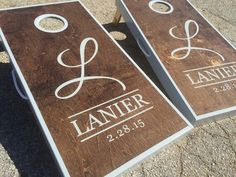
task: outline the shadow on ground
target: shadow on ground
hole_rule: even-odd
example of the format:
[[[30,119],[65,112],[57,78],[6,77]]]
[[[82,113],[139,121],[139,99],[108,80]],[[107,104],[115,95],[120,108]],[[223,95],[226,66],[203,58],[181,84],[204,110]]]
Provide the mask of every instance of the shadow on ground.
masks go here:
[[[139,48],[136,42],[136,41],[129,30],[126,24],[127,23],[120,23],[117,25],[116,25],[112,23],[108,23],[103,25],[108,32],[116,32],[123,33],[124,36],[126,36],[126,38],[121,40],[116,40],[119,44],[138,65],[153,82],[163,91],[165,91],[164,90],[156,76],[146,58],[142,52]]]
[[[16,91],[15,91],[11,76],[11,72],[12,68],[9,63],[6,64],[0,63],[0,129],[0,142],[6,150],[10,156],[15,165],[22,177],[55,177],[60,176],[53,159],[41,133],[38,127],[34,117],[27,102],[24,101],[18,96]]]

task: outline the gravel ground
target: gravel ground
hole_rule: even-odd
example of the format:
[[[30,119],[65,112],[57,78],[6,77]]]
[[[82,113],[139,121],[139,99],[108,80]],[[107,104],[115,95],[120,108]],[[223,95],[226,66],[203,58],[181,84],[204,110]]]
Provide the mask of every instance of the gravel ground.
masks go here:
[[[220,121],[210,123],[194,129],[194,131],[180,141],[175,143],[160,151],[155,155],[135,166],[122,176],[127,177],[161,176],[170,177],[181,176],[192,177],[223,177],[236,177],[236,118],[228,116],[228,118]],[[60,176],[47,146],[44,141],[33,115],[30,110],[28,104],[21,100],[15,91],[12,82],[10,73],[11,69],[7,55],[1,52],[0,57],[0,177],[55,177]],[[97,18],[105,27],[117,39],[119,43],[144,70],[153,81],[159,86],[159,83],[146,60],[138,48],[134,40],[123,22],[116,27],[111,23],[115,10],[114,0],[82,0],[85,4]],[[196,6],[235,46],[236,44],[236,0],[223,0],[219,1],[213,0],[191,0]],[[40,3],[57,2],[60,0],[12,0],[10,1],[0,0],[0,8],[13,7]]]

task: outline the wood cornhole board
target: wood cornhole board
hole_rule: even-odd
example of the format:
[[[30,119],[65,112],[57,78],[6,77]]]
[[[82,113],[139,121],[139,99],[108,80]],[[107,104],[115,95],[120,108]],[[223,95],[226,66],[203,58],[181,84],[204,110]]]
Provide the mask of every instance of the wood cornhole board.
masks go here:
[[[219,118],[224,117],[227,113],[234,114],[236,109],[236,55],[235,48],[219,33],[194,7],[188,0],[140,0],[136,1],[132,0],[117,0],[117,7],[137,41],[138,45],[146,56],[156,74],[162,83],[167,93],[177,108],[193,123],[198,123],[209,118]],[[166,11],[154,7],[161,7],[161,5],[167,6]]]
[[[59,166],[63,176],[81,177],[86,176],[116,176],[170,142],[179,138],[192,129],[191,125],[176,109],[115,41],[109,35],[105,30],[86,9],[81,2],[70,2],[35,6],[15,9],[1,10],[0,15],[1,38],[9,55],[15,71],[23,87],[36,116],[38,122],[53,154]],[[53,31],[43,29],[39,26],[40,20],[46,17],[54,17],[64,20],[64,26],[61,30]]]

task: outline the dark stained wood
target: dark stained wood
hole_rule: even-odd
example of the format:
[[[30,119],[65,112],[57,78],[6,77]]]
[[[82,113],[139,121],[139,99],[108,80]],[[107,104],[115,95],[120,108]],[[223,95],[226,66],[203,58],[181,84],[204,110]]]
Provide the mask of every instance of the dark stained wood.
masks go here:
[[[232,107],[236,105],[236,69],[235,71],[236,54],[235,50],[204,18],[191,6],[187,0],[165,0],[168,2],[174,7],[173,13],[166,15],[157,13],[150,9],[148,4],[150,0],[123,0],[132,15],[163,64],[190,105],[197,115],[201,115],[212,112]],[[191,42],[191,47],[198,47],[212,50],[222,55],[225,60],[224,60],[217,54],[210,51],[195,49],[191,49],[190,54],[183,60],[178,59],[186,54],[188,50],[183,50],[175,54],[174,57],[170,54],[176,49],[189,46],[187,40],[179,40],[170,35],[169,30],[174,27],[173,32],[176,37],[183,38],[187,37],[187,32],[184,28],[186,23],[188,20],[192,20],[188,28]],[[197,31],[197,27],[193,20],[199,25],[199,32],[194,36]],[[189,71],[185,71],[188,70],[196,69],[199,68],[204,68],[199,70]],[[213,73],[216,76],[210,75],[209,77],[209,72]],[[166,84],[164,87],[168,87]]]
[[[108,36],[104,32],[83,7],[78,2],[68,3],[4,11],[0,12],[0,25],[12,51],[36,102],[41,112],[59,151],[71,176],[75,177],[92,176],[103,176],[107,174],[151,147],[159,143],[172,135],[189,126],[174,110],[160,94],[140,72]],[[64,64],[73,65],[79,65],[81,62],[80,44],[86,37],[93,37],[98,43],[98,52],[93,60],[89,63],[85,65],[85,77],[90,76],[103,76],[112,77],[120,80],[126,86],[126,90],[123,90],[120,84],[114,81],[104,79],[90,80],[85,80],[80,91],[72,97],[68,99],[60,99],[55,96],[55,90],[62,84],[75,78],[80,78],[81,74],[81,67],[69,68],[60,65],[57,61],[57,56],[66,49],[70,49],[63,57]],[[60,33],[51,34],[40,31],[34,26],[34,21],[36,17],[46,13],[61,15],[68,20],[69,25],[67,29]],[[110,111],[105,107],[117,103],[121,110],[125,115],[121,116],[119,110],[113,105],[112,108],[117,117],[105,116],[110,122],[102,126],[98,121],[91,126],[95,129],[86,134],[79,136],[72,122],[76,120],[81,131],[85,132],[87,127],[91,127],[89,121],[89,114],[92,115],[102,122],[106,122],[102,116],[96,111],[101,110]],[[60,96],[65,96],[75,91],[79,84],[78,81],[69,85],[60,92]],[[135,117],[108,130],[86,141],[82,142],[81,141],[94,134],[129,118],[137,114],[140,114]],[[90,41],[86,47],[85,58],[85,63],[94,53],[95,47]],[[72,115],[113,99],[117,99],[108,103],[69,119],[68,117]],[[137,109],[128,113],[121,101],[128,103],[129,101],[132,105],[127,106],[132,110],[137,106]],[[143,99],[146,103],[140,102],[141,106],[135,101],[133,96],[140,100],[137,94],[142,95]],[[109,142],[108,135],[112,135],[115,141]],[[121,98],[116,98],[123,94],[128,94]],[[129,126],[130,130],[127,130],[124,125]],[[119,135],[125,134],[119,138]]]

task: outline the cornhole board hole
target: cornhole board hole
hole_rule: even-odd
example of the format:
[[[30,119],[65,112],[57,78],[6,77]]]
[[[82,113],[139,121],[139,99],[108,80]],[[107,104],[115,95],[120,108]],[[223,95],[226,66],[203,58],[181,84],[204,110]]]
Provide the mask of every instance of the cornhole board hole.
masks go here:
[[[170,98],[177,108],[193,123],[198,123],[211,118],[218,118],[225,117],[226,113],[234,114],[236,109],[236,55],[235,48],[224,38],[221,33],[208,22],[194,7],[188,0],[144,0],[140,1],[128,0],[116,0],[118,10],[123,17],[137,41],[140,48],[143,52],[153,68]],[[116,15],[115,22],[119,21],[120,16]]]
[[[22,83],[23,91],[17,86],[18,90],[30,103],[44,135],[59,166],[63,176],[81,177],[86,176],[116,176],[170,142],[179,138],[192,129],[191,125],[177,110],[125,52],[109,35],[81,3],[77,2],[70,2],[35,6],[15,9],[1,10],[0,15],[1,38],[10,57],[14,70],[15,85]],[[40,25],[45,17],[53,17],[63,21],[63,26],[59,29],[55,30],[44,28]]]

